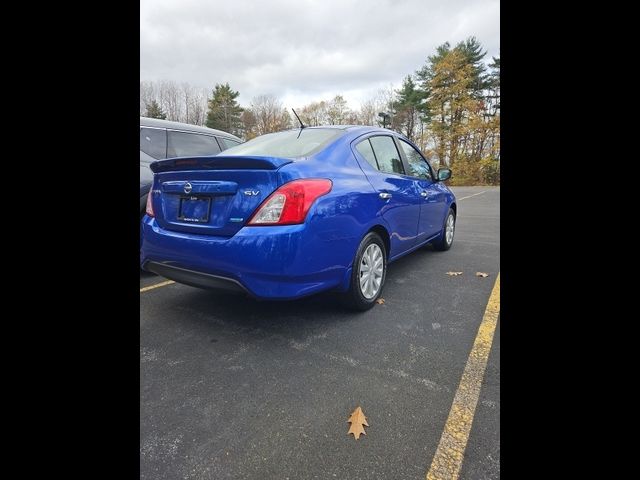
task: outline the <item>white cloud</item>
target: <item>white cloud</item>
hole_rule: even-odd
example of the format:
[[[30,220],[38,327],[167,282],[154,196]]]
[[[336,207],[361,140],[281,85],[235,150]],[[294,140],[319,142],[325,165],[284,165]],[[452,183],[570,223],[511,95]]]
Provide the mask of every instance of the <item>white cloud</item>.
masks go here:
[[[399,84],[405,76],[420,68],[439,45],[447,41],[453,44],[475,35],[488,51],[487,58],[499,55],[499,0],[378,0],[360,1],[338,0],[277,0],[261,2],[242,0],[227,2],[208,0],[140,0],[140,80],[172,80],[212,89],[215,84],[227,82],[240,93],[240,103],[247,106],[252,97],[262,94],[275,94],[289,107],[301,106],[309,101],[326,99],[342,93],[354,109],[377,89]]]

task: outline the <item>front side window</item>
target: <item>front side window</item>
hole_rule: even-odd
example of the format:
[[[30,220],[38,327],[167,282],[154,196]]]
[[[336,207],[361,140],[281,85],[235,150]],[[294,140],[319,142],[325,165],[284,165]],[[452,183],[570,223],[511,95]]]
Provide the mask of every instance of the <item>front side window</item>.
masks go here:
[[[155,159],[162,159],[166,158],[166,129],[146,128],[142,127],[140,130],[140,150]]]
[[[221,151],[221,150],[214,136],[174,131],[168,131],[168,150],[167,154],[169,158],[174,157],[197,156],[208,156],[215,155]]]
[[[388,173],[405,174],[399,153],[391,136],[374,136],[369,139],[379,166],[379,170]]]
[[[407,158],[409,166],[409,175],[426,179],[432,180],[430,169],[426,161],[416,149],[408,143],[399,138],[398,140],[403,152]]]

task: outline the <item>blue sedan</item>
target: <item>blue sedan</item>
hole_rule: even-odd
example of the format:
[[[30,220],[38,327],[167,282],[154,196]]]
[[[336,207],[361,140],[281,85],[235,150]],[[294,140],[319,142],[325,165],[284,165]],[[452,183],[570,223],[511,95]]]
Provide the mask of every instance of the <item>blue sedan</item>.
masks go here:
[[[154,179],[143,220],[141,258],[141,268],[184,284],[205,288],[219,288],[243,291],[258,299],[294,299],[330,289],[342,292],[349,305],[360,310],[371,308],[382,293],[388,264],[430,242],[437,250],[449,250],[453,241],[457,208],[455,196],[443,182],[452,176],[450,169],[442,168],[435,172],[417,147],[400,134],[381,128],[357,126],[303,127],[261,136],[214,156],[174,158],[151,163]]]

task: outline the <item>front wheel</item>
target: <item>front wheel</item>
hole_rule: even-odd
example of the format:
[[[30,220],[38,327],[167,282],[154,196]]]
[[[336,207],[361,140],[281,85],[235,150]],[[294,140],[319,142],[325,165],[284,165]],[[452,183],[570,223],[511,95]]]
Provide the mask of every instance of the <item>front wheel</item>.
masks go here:
[[[386,274],[387,263],[385,246],[380,236],[374,232],[370,232],[364,237],[357,251],[352,268],[350,287],[346,295],[346,300],[349,307],[357,310],[364,311],[372,308],[381,294]]]
[[[450,208],[444,223],[442,231],[438,239],[432,243],[435,249],[441,251],[447,251],[452,246],[455,230],[455,223],[456,219],[455,212]]]

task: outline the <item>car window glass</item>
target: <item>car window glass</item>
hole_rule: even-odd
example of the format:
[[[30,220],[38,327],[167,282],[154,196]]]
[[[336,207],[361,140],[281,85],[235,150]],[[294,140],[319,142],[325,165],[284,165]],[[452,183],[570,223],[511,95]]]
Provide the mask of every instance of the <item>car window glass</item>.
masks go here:
[[[215,137],[211,136],[192,133],[168,131],[168,149],[167,154],[169,158],[173,157],[194,156],[204,156],[215,155],[221,151]]]
[[[238,145],[242,142],[232,140],[227,138],[219,137],[218,136],[218,140],[224,150]]]
[[[162,129],[142,128],[140,130],[140,150],[155,159],[164,159],[166,152],[166,130]]]
[[[233,147],[228,150],[224,155],[253,155],[268,156],[290,158],[297,158],[315,154],[340,137],[346,134],[346,130],[329,128],[306,128],[302,129],[293,129],[269,134],[265,134]]]
[[[365,140],[357,144],[355,148],[367,161],[372,167],[378,170],[378,165],[372,148],[370,143],[368,139]]]
[[[151,163],[158,159],[156,159],[145,153],[141,150],[140,151],[140,162],[147,163]]]
[[[403,151],[407,158],[409,166],[409,175],[432,180],[432,176],[428,165],[426,161],[416,149],[408,143],[399,138],[399,143]]]
[[[404,169],[400,160],[400,156],[393,140],[390,136],[375,136],[370,138],[370,141],[378,163],[380,171],[390,173],[404,174]]]

